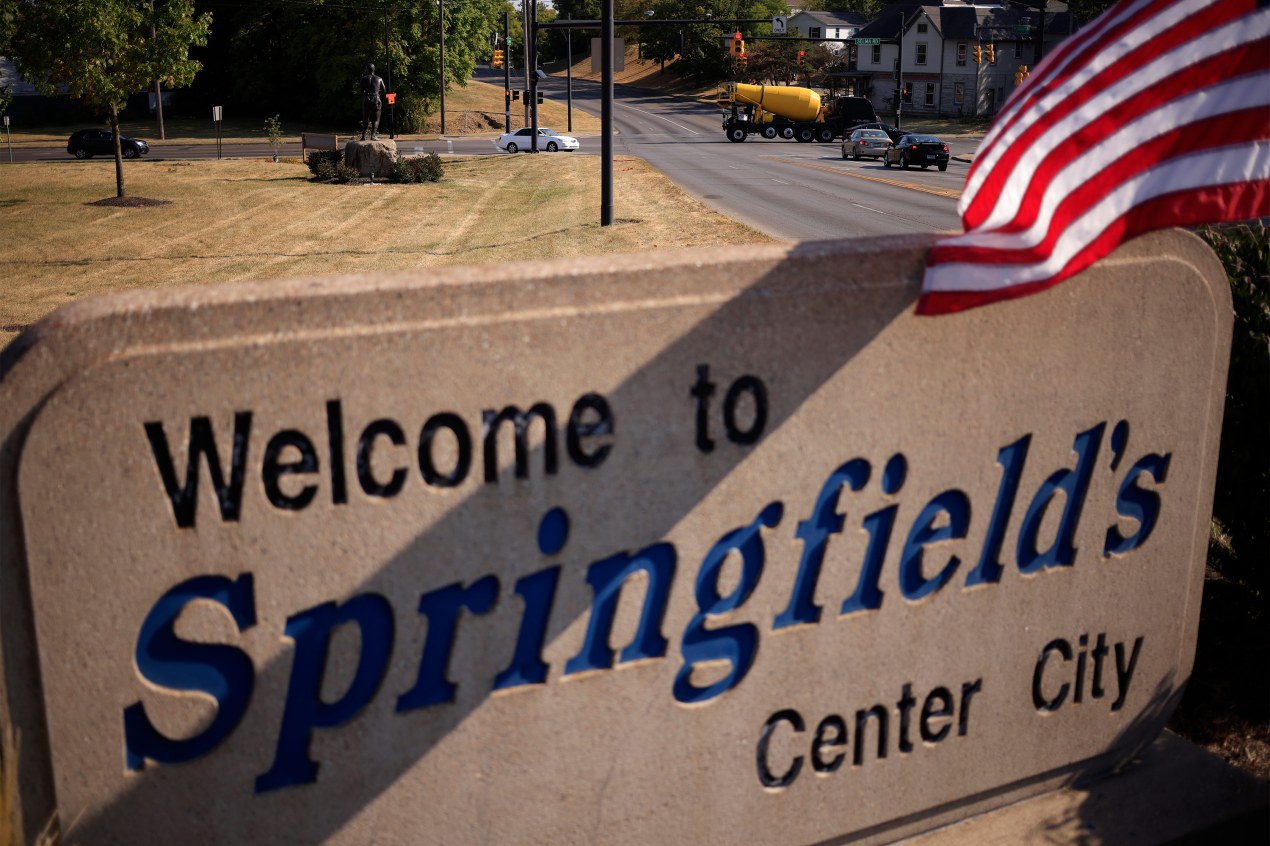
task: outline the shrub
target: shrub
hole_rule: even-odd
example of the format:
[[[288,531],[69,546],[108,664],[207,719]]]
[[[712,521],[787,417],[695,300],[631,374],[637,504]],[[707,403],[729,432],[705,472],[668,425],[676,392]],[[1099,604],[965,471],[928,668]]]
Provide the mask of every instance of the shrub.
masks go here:
[[[337,150],[323,150],[319,151],[314,151],[308,154],[307,164],[312,174],[316,177],[320,179],[320,170],[325,166],[331,166],[343,162],[343,156],[341,152]]]
[[[419,182],[439,182],[443,176],[443,166],[440,157],[433,152],[425,156],[412,158],[401,157],[397,159],[392,176],[394,182],[407,184]]]
[[[1265,566],[1270,546],[1270,462],[1270,390],[1270,282],[1270,237],[1264,222],[1206,227],[1198,232],[1220,257],[1229,278],[1235,315],[1213,518],[1228,537],[1210,548],[1210,561],[1226,578],[1249,587],[1264,597],[1270,593],[1270,567]]]
[[[346,183],[358,178],[359,174],[357,170],[344,164],[341,158],[337,158],[333,161],[326,159],[317,165],[315,176],[316,181],[325,182]]]

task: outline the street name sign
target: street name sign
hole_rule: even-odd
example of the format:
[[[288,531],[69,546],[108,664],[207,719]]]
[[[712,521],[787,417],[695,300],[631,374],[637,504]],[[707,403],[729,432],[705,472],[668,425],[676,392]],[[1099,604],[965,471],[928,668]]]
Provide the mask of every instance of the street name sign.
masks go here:
[[[800,843],[894,840],[1123,763],[1160,731],[1189,673],[1194,649],[1232,319],[1223,269],[1198,238],[1176,231],[1138,240],[1066,284],[1034,297],[935,319],[913,315],[928,237],[760,246],[130,293],[71,305],[26,331],[0,357],[0,602],[5,726],[19,729],[20,831],[32,836],[55,814],[72,843]]]
[[[880,45],[882,39],[878,38],[855,38],[855,44],[862,46],[867,46]]]

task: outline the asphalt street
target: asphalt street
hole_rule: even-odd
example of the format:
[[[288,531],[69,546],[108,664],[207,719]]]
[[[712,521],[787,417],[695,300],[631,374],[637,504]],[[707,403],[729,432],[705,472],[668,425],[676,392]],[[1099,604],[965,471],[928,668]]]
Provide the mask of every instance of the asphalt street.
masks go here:
[[[840,144],[808,144],[753,136],[744,143],[731,143],[723,136],[720,112],[711,104],[615,85],[614,118],[614,156],[643,158],[683,189],[717,211],[769,235],[791,241],[961,230],[956,204],[977,139],[948,138],[953,157],[947,171],[888,168],[873,160],[852,161],[841,158]],[[402,154],[501,155],[490,137],[444,137],[437,139],[399,139]],[[216,157],[216,145],[154,142],[148,159],[179,159]],[[72,167],[83,163],[70,159],[63,145],[36,146],[19,145],[12,148],[15,161],[61,161]],[[575,79],[572,98],[574,109],[600,115],[600,85]],[[273,152],[266,142],[222,145],[226,157],[267,156]],[[561,103],[566,99],[566,80],[552,76],[540,83],[547,97]],[[599,155],[599,133],[579,133],[583,148],[578,152],[543,155]],[[621,218],[621,180],[619,167],[614,176],[615,215]],[[282,155],[299,156],[300,146],[294,143],[282,147]]]

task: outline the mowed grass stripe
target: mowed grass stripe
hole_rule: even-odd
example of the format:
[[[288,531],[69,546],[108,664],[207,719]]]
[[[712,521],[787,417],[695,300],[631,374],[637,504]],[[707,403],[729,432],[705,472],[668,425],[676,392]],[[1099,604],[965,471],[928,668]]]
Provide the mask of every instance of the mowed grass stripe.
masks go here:
[[[128,196],[169,201],[161,206],[122,208],[86,205],[114,194],[113,162],[103,161],[7,165],[0,189],[0,268],[4,289],[0,308],[0,347],[17,335],[16,327],[31,324],[63,303],[117,290],[434,267],[447,265],[544,259],[668,248],[763,242],[771,238],[713,212],[638,159],[620,158],[615,162],[616,226],[599,227],[600,165],[598,157],[547,154],[447,160],[443,182],[419,185],[323,185],[310,183],[306,166],[269,160],[147,161],[125,163]]]

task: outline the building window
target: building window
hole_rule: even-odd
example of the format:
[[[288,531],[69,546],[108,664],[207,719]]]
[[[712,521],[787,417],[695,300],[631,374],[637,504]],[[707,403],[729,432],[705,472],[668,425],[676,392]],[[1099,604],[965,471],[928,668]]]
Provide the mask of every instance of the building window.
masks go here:
[[[813,27],[809,29],[809,38],[814,39],[821,39],[821,31],[822,31],[820,27]]]
[[[962,42],[957,44],[957,49],[956,66],[965,66],[967,61],[967,56],[968,48],[966,43]]]
[[[924,23],[918,23],[917,26],[917,33],[922,34],[927,33],[928,29],[928,24]]]
[[[932,108],[935,104],[936,92],[936,85],[932,82],[926,82],[925,101],[925,105]]]
[[[919,42],[916,45],[915,64],[920,65],[925,65],[927,62],[927,44],[924,42]]]
[[[955,83],[954,96],[954,100],[955,104],[961,106],[964,102],[964,98],[965,88],[964,83],[960,82]]]
[[[872,51],[871,60],[874,65],[878,65],[881,64],[881,45],[872,45]]]

